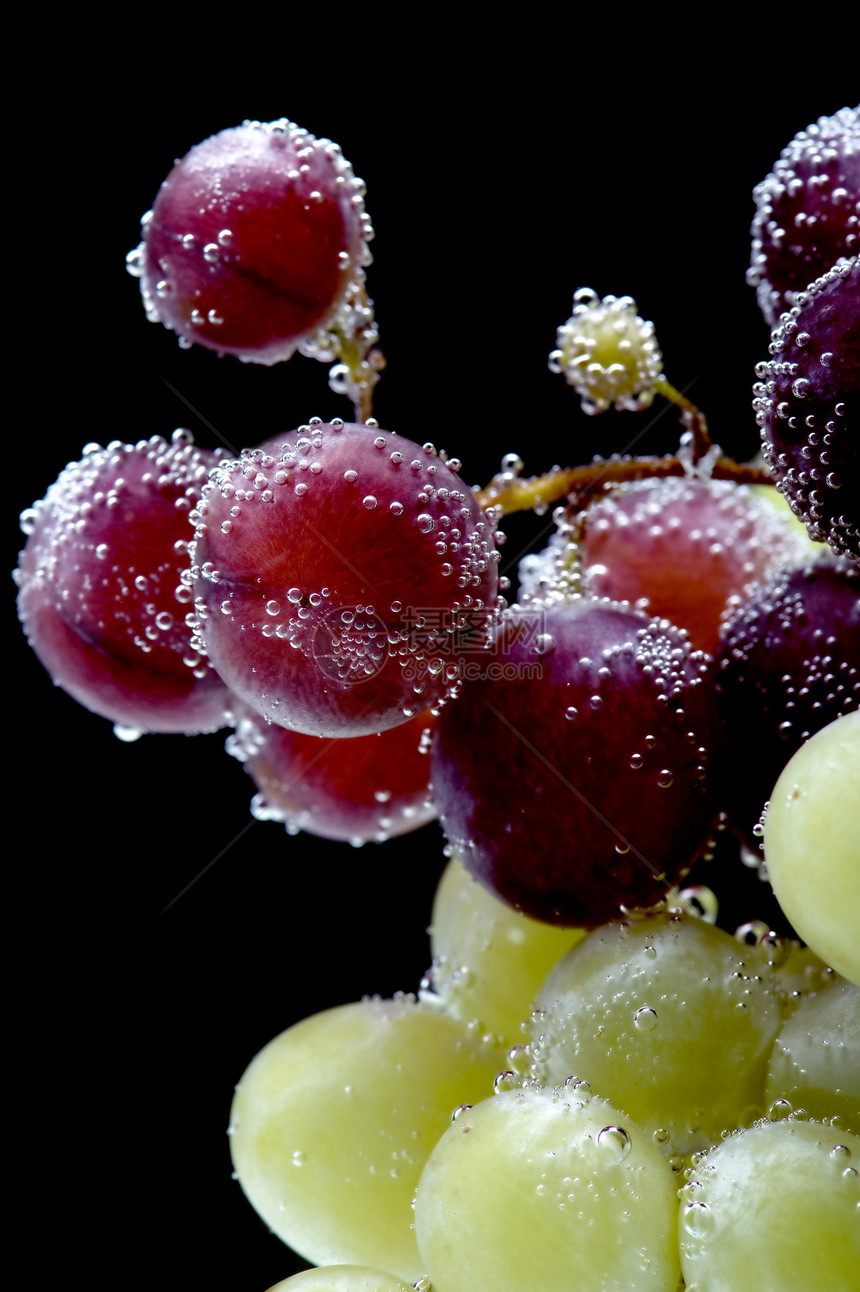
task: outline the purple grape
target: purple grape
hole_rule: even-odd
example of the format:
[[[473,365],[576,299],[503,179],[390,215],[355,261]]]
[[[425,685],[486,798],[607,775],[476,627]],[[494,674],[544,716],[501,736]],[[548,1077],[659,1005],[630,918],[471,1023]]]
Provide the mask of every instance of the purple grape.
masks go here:
[[[770,359],[758,365],[753,404],[763,443],[763,457],[795,514],[805,521],[812,539],[828,542],[836,551],[860,557],[860,261],[857,257],[830,270],[801,293],[790,313],[784,314],[771,335]]]
[[[480,647],[488,642],[497,610],[498,570],[494,526],[454,470],[434,449],[370,426],[313,420],[285,438],[218,467],[203,492],[195,543],[195,593],[200,635],[219,674],[253,708],[277,724],[315,736],[360,736],[393,727],[445,697],[458,670],[452,646],[465,629]]]
[[[771,174],[754,189],[756,212],[752,227],[752,261],[747,280],[756,287],[759,306],[770,327],[796,302],[797,293],[832,267],[840,257],[849,258],[860,251],[860,108],[844,108],[831,117],[823,117],[796,136],[783,151]]]
[[[191,733],[225,726],[232,698],[210,663],[192,647],[192,631],[184,620],[191,607],[188,548],[194,534],[188,518],[217,459],[213,452],[194,447],[187,432],[177,432],[170,444],[157,435],[133,446],[116,442],[86,451],[82,460],[68,465],[43,499],[21,518],[28,539],[17,571],[19,615],[31,645],[53,680],[84,706],[122,726],[150,731]]]
[[[716,694],[726,733],[727,755],[723,805],[734,829],[752,849],[759,847],[755,828],[778,777],[793,754],[813,734],[843,714],[860,707],[860,568],[848,560],[826,555],[809,565],[781,572],[754,592],[729,621],[716,662]]]
[[[442,826],[453,851],[478,880],[515,908],[550,923],[594,926],[618,916],[622,908],[647,907],[662,899],[704,848],[716,810],[711,763],[719,738],[713,695],[703,681],[705,656],[691,652],[686,635],[665,621],[651,620],[628,605],[583,598],[510,611],[498,632],[493,652],[471,662],[458,696],[444,705],[438,717],[432,754],[431,783]]]
[[[351,290],[363,284],[363,267],[370,261],[365,242],[373,235],[362,202],[363,187],[335,144],[315,137],[285,119],[266,124],[251,121],[205,140],[174,165],[142,223],[143,243],[128,259],[129,272],[140,276],[142,297],[148,317],[179,333],[180,340],[268,365],[288,358],[301,345],[313,349],[315,333],[332,324]]]

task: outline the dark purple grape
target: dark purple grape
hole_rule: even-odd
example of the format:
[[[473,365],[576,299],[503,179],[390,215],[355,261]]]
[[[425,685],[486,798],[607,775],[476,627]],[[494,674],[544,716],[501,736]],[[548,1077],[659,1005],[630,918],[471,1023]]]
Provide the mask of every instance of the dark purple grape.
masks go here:
[[[757,288],[758,303],[770,327],[796,302],[797,293],[832,267],[840,257],[848,258],[860,252],[860,108],[845,108],[830,117],[823,117],[796,136],[783,151],[771,174],[754,189],[756,212],[752,227],[752,261],[747,280]]]
[[[458,672],[455,643],[464,634],[479,648],[489,640],[497,609],[498,565],[494,526],[454,470],[434,449],[370,426],[313,420],[290,435],[221,466],[213,473],[200,506],[194,557],[196,611],[205,648],[219,672],[242,699],[273,722],[315,736],[360,736],[396,726],[445,696]]]
[[[192,645],[192,631],[184,621],[191,607],[188,548],[194,534],[189,519],[217,455],[194,446],[187,432],[177,432],[170,444],[157,436],[132,446],[114,441],[105,448],[91,446],[81,461],[69,464],[42,500],[21,518],[28,537],[17,574],[19,615],[33,649],[55,682],[86,707],[122,726],[149,731],[193,732],[224,727],[233,698],[208,661]]]
[[[143,243],[128,259],[129,271],[140,276],[146,315],[178,333],[181,340],[266,365],[289,358],[300,345],[313,350],[318,330],[332,324],[351,291],[363,284],[363,268],[370,260],[365,242],[373,235],[363,205],[363,187],[335,144],[315,137],[285,119],[266,124],[251,121],[205,140],[174,165],[142,223]]]
[[[429,787],[429,750],[433,718],[429,711],[384,732],[344,740],[306,735],[274,725],[252,711],[245,711],[227,742],[227,751],[241,762],[259,790],[251,805],[255,818],[282,822],[292,835],[302,830],[315,835],[358,845],[370,841],[380,842],[416,829],[436,817]]]
[[[516,909],[551,923],[594,926],[618,916],[622,909],[652,906],[687,871],[707,841],[716,808],[711,771],[712,753],[720,741],[713,697],[703,678],[703,655],[691,652],[686,636],[665,621],[651,620],[625,604],[581,598],[561,603],[514,608],[498,631],[494,651],[468,663],[460,693],[439,712],[432,753],[431,785],[442,825],[452,849],[477,879]]]
[[[797,304],[780,321],[771,335],[770,359],[758,365],[753,404],[763,443],[763,457],[795,514],[805,521],[812,539],[828,542],[836,551],[860,557],[860,259],[856,258],[833,268],[799,294]]]
[[[716,662],[716,694],[727,737],[726,780],[721,802],[735,830],[751,848],[759,847],[755,828],[778,777],[793,754],[813,734],[842,715],[860,707],[860,570],[854,562],[826,555],[806,566],[782,572],[758,589],[730,620]]]

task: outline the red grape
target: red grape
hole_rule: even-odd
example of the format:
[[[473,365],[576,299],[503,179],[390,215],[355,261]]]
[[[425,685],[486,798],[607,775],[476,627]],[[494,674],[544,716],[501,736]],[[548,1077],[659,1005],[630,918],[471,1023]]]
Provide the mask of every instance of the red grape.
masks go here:
[[[21,521],[28,538],[17,573],[19,614],[31,645],[55,682],[86,707],[120,725],[142,730],[192,732],[223,727],[232,696],[206,659],[192,645],[192,632],[184,620],[191,603],[188,550],[193,533],[189,518],[217,454],[193,446],[187,432],[177,432],[170,444],[157,436],[132,446],[114,441],[105,448],[91,445],[80,462],[68,464],[47,494]]]
[[[845,108],[830,117],[823,117],[800,132],[782,152],[771,173],[755,189],[756,214],[752,225],[753,245],[748,281],[756,287],[759,306],[770,327],[796,302],[797,293],[833,266],[840,257],[850,257],[860,252],[860,108]]]
[[[344,740],[307,735],[271,724],[258,715],[246,710],[227,742],[227,751],[240,760],[258,788],[251,810],[258,819],[282,822],[292,835],[302,830],[318,836],[353,843],[378,842],[416,829],[436,817],[429,789],[429,741],[433,720],[429,712],[381,733]]]
[[[621,909],[653,905],[685,873],[706,842],[715,811],[710,762],[719,737],[712,695],[703,682],[704,657],[691,652],[685,636],[665,621],[653,621],[626,605],[585,598],[511,611],[497,634],[494,650],[439,713],[432,752],[431,783],[443,829],[455,853],[481,882],[517,909],[546,922],[593,926],[617,916]]]
[[[248,122],[205,140],[174,165],[142,223],[143,243],[129,258],[130,271],[141,276],[141,292],[148,317],[177,332],[182,343],[196,342],[210,349],[266,365],[287,359],[299,346],[313,353],[320,330],[332,324],[352,289],[363,284],[363,268],[370,260],[365,242],[373,235],[363,205],[363,187],[337,147],[284,119],[270,123]],[[318,338],[323,357],[331,358],[323,337]]]
[[[583,592],[638,604],[650,614],[667,618],[687,632],[694,647],[712,653],[717,649],[722,621],[756,584],[787,559],[799,558],[804,542],[773,508],[747,489],[731,482],[679,477],[643,480],[615,489],[591,505],[578,520],[579,537],[575,541],[575,560],[582,571]]]
[[[836,550],[860,557],[860,261],[857,257],[831,269],[799,295],[797,303],[772,332],[769,360],[758,365],[753,404],[762,439],[764,457],[793,511],[804,520],[813,539],[828,542]]]
[[[278,724],[316,736],[359,736],[395,726],[445,696],[458,673],[458,654],[464,634],[473,650],[488,642],[497,608],[498,569],[493,525],[442,455],[372,426],[314,420],[283,439],[219,466],[206,487],[199,511],[194,560],[196,605],[201,639],[217,670],[248,705]]]

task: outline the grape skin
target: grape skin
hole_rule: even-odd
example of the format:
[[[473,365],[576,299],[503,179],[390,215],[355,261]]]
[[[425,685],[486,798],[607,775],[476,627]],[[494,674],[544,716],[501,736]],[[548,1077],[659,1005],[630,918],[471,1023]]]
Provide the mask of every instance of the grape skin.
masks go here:
[[[770,327],[794,304],[798,293],[843,257],[850,257],[860,249],[860,108],[843,108],[831,117],[823,117],[796,136],[782,152],[773,170],[754,190],[756,212],[752,227],[752,262],[746,280],[757,289],[758,305]]]
[[[588,1082],[594,1093],[621,1107],[670,1154],[686,1154],[710,1146],[724,1130],[733,1129],[749,1117],[751,1107],[762,1113],[766,1061],[782,1019],[775,983],[761,973],[757,958],[727,933],[693,917],[674,912],[606,925],[590,934],[562,958],[537,993],[531,1074],[543,1084],[559,1083],[572,1074]]]
[[[503,1056],[455,1019],[403,997],[393,1000],[368,999],[311,1016],[275,1038],[253,1060],[237,1086],[231,1114],[230,1145],[237,1176],[253,1207],[282,1239],[313,1264],[364,1263],[412,1281],[423,1272],[411,1224],[411,1200],[423,1165],[458,1104],[489,1095]]]
[[[446,839],[470,872],[515,909],[547,922],[592,927],[628,908],[654,904],[689,867],[706,841],[716,808],[709,768],[710,753],[720,742],[710,691],[702,682],[702,657],[691,653],[685,636],[665,621],[650,621],[626,605],[585,598],[510,612],[479,675],[465,680],[456,698],[441,709],[434,734],[430,780]]]
[[[465,1021],[478,1020],[482,1030],[489,1030],[510,1046],[523,1041],[523,1027],[531,1012],[534,997],[547,974],[560,957],[584,935],[584,930],[561,928],[535,920],[512,909],[475,880],[456,857],[449,862],[437,888],[432,911],[430,932],[433,963],[425,987],[446,1011]]]
[[[256,819],[282,822],[292,835],[302,830],[318,836],[359,845],[369,841],[379,842],[419,828],[437,815],[429,790],[429,740],[433,719],[428,712],[385,732],[343,740],[305,735],[267,722],[259,715],[245,709],[227,741],[227,751],[241,762],[259,789],[251,808]]]
[[[274,1285],[268,1292],[412,1292],[413,1285],[408,1285],[385,1272],[358,1265],[330,1266],[304,1271]]]
[[[805,521],[812,539],[828,543],[836,550],[860,558],[860,259],[856,257],[829,270],[800,293],[791,312],[784,314],[771,335],[770,359],[758,365],[753,404],[762,440],[762,455],[795,514]]]
[[[105,449],[94,444],[79,462],[70,463],[36,506],[21,519],[28,539],[16,573],[19,615],[30,644],[54,681],[85,707],[119,725],[136,731],[193,733],[218,729],[228,723],[234,699],[209,662],[194,648],[192,631],[184,621],[191,602],[188,549],[193,533],[189,518],[217,456],[193,445],[187,432],[177,432],[170,444],[157,435],[133,445],[112,441]]]
[[[758,851],[761,844],[756,832],[766,802],[777,779],[791,756],[812,734],[842,714],[860,708],[860,569],[853,563],[825,553],[816,560],[793,569],[783,570],[758,588],[727,624],[715,663],[715,691],[726,735],[727,755],[721,801],[734,829],[751,849]]]
[[[860,1139],[842,1130],[808,1121],[790,1120],[760,1123],[725,1140],[697,1161],[682,1196],[679,1225],[682,1270],[688,1292],[735,1292],[742,1287],[756,1288],[756,1292],[807,1292],[816,1287],[832,1292],[853,1292],[860,1263],[860,1173]]]
[[[730,613],[783,562],[799,559],[803,544],[786,521],[749,490],[732,482],[673,477],[640,481],[613,490],[590,506],[578,520],[573,539],[575,562],[582,572],[582,590],[591,595],[629,601],[687,631],[693,647],[713,654],[719,645],[721,628]]]
[[[835,720],[813,735],[791,758],[776,783],[765,815],[764,848],[767,873],[777,899],[802,939],[833,968],[856,985],[860,985],[860,946],[856,937],[860,922],[860,868],[857,863],[860,834],[860,797],[857,792],[857,770],[860,765],[860,711],[853,711]]]
[[[456,631],[464,622],[477,649],[487,640],[496,617],[498,578],[495,530],[472,493],[434,449],[370,426],[313,420],[290,435],[221,466],[211,477],[198,510],[192,569],[200,638],[219,673],[250,706],[275,723],[315,736],[362,736],[400,724],[448,694],[457,669]]]
[[[767,1106],[783,1099],[795,1108],[802,1108],[816,1121],[829,1120],[837,1128],[843,1126],[854,1135],[860,1135],[860,987],[838,978],[822,990],[803,999],[777,1034],[769,1060],[765,1096]]]
[[[360,197],[363,189],[336,145],[313,136],[285,119],[266,124],[254,121],[223,131],[191,149],[171,170],[142,224],[143,243],[130,259],[131,271],[141,276],[141,292],[148,317],[179,333],[180,340],[258,363],[271,364],[288,359],[301,344],[312,349],[319,333],[325,358],[330,358],[320,329],[331,324],[346,295],[363,283],[363,267],[370,261],[365,242],[373,235]]]
[[[415,1198],[415,1225],[420,1251],[432,1284],[442,1292],[471,1292],[498,1287],[508,1292],[567,1292],[574,1285],[578,1292],[676,1292],[680,1270],[675,1235],[677,1208],[675,1179],[670,1167],[640,1129],[606,1101],[568,1087],[506,1091],[461,1112],[436,1145],[423,1171]]]

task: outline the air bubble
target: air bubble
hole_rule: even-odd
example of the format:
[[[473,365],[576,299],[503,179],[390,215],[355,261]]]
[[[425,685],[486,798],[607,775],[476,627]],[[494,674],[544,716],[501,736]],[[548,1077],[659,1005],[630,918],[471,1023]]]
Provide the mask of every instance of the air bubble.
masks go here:
[[[607,1156],[611,1163],[616,1164],[624,1160],[629,1154],[632,1148],[630,1137],[624,1128],[613,1125],[602,1128],[597,1137],[597,1145]]]
[[[642,1032],[648,1032],[652,1031],[656,1028],[658,1021],[658,1017],[656,1012],[651,1006],[642,1006],[635,1011],[634,1018],[634,1024],[637,1029]]]

